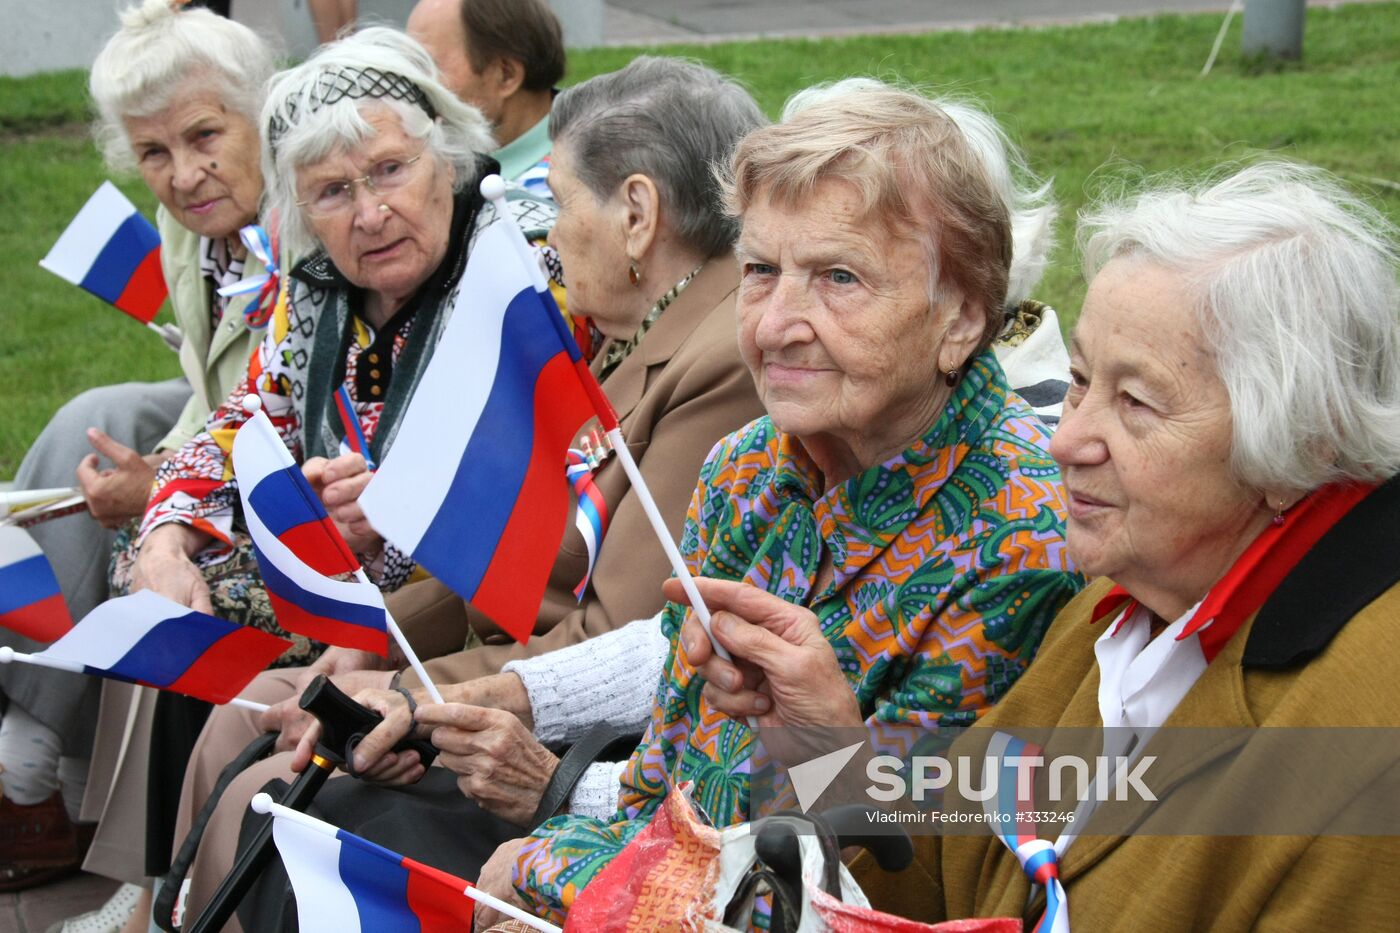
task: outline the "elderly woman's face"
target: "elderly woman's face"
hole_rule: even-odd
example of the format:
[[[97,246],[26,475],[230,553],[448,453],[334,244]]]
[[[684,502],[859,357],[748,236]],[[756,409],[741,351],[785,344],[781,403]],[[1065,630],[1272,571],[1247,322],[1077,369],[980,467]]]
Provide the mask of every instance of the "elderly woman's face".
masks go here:
[[[956,299],[930,308],[928,260],[920,242],[891,235],[872,219],[860,216],[858,195],[849,183],[825,179],[799,207],[776,203],[761,192],[745,211],[738,248],[742,277],[737,301],[740,347],[768,412],[778,429],[801,436],[807,444],[818,438],[833,440],[856,452],[862,466],[873,465],[864,453],[884,459],[900,451],[931,426],[947,390],[938,371],[963,365],[981,335],[981,312]]]
[[[638,301],[637,290],[629,285],[625,234],[625,207],[620,206],[621,198],[603,202],[575,175],[573,154],[567,142],[555,144],[547,181],[558,207],[558,214],[547,241],[558,251],[568,294],[568,306],[572,314],[589,317],[605,336],[621,339],[633,337],[636,327],[632,306]]]
[[[1129,257],[1112,260],[1091,282],[1071,344],[1071,387],[1050,450],[1060,465],[1069,497],[1068,547],[1080,570],[1090,576],[1107,575],[1164,617],[1172,619],[1197,602],[1269,520],[1258,494],[1238,485],[1229,466],[1233,430],[1229,400],[1191,306],[1191,299],[1176,274],[1145,260]]]
[[[240,228],[255,221],[263,186],[259,164],[259,142],[255,125],[241,113],[227,109],[220,93],[210,81],[194,81],[191,89],[177,93],[167,107],[151,116],[126,118],[123,122],[143,180],[164,207],[182,225],[200,235],[216,239],[235,236]]]
[[[311,230],[341,273],[355,285],[397,302],[407,299],[432,273],[445,257],[449,243],[453,208],[453,169],[440,163],[424,142],[405,133],[398,115],[386,107],[372,107],[362,114],[375,133],[351,148],[335,150],[319,162],[296,168],[297,199],[304,201]],[[402,181],[391,190],[375,192],[359,178],[384,170],[385,165],[395,165]],[[324,194],[349,183],[349,197],[329,211],[318,210],[318,201],[325,203]]]

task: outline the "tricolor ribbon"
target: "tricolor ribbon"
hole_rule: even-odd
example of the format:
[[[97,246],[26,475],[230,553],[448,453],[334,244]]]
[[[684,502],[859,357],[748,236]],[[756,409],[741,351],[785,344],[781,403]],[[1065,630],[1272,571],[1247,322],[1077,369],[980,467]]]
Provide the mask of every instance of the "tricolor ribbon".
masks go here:
[[[995,769],[996,793],[983,804],[998,837],[1013,852],[1030,882],[1045,887],[1047,901],[1045,911],[1031,933],[1070,933],[1066,896],[1059,877],[1058,857],[1053,844],[1036,836],[1033,815],[1032,785],[1033,767],[1023,767],[1019,759],[1040,758],[1042,751],[1038,746],[999,731],[990,740],[986,754],[988,769]]]
[[[344,436],[341,443],[342,453],[350,452],[359,453],[365,459],[368,470],[373,471],[377,468],[370,452],[370,448],[346,386],[342,384],[334,394],[335,405],[344,430]]]
[[[243,313],[250,328],[265,328],[274,310],[280,282],[278,265],[276,260],[277,246],[262,226],[251,224],[240,229],[240,237],[247,248],[263,265],[266,271],[217,290],[219,295],[226,298],[258,293],[256,298]]]
[[[566,474],[577,500],[575,523],[585,542],[588,554],[587,568],[581,582],[573,589],[577,600],[581,600],[591,577],[608,520],[605,500],[593,480],[593,473],[587,456],[581,450],[570,448],[566,455]]]

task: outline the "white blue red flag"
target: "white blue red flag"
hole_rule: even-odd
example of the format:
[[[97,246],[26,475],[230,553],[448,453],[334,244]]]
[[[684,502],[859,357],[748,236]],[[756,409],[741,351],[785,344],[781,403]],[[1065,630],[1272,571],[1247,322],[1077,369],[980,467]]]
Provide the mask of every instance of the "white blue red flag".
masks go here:
[[[78,213],[39,265],[91,293],[147,325],[154,319],[168,293],[160,262],[160,238],[156,229],[111,182],[104,182]]]
[[[216,704],[226,703],[293,644],[286,640],[257,629],[191,610],[146,589],[128,596],[112,599],[99,605],[65,635],[35,657],[82,666],[87,673],[174,691]]]
[[[41,549],[22,528],[11,526],[0,526],[0,625],[36,641],[49,642],[59,638],[73,628],[71,616],[51,567]]]
[[[246,520],[261,575],[276,617],[282,628],[325,643],[388,655],[388,641],[385,606],[379,589],[367,582],[337,580],[330,577],[359,572],[359,564],[264,412],[258,411],[240,427],[233,442],[232,458]]]
[[[278,815],[274,819],[273,835],[297,900],[299,929],[304,933],[378,933],[382,931],[436,933],[471,931],[473,923],[473,902],[464,894],[471,885],[463,879],[407,858],[357,836],[322,823],[323,830]]]
[[[365,435],[347,386],[342,383],[333,396],[338,415],[344,432],[340,446],[340,454],[357,453],[363,457],[369,470],[375,470],[376,466],[370,451],[369,444]]]
[[[570,484],[563,471],[569,446],[580,426],[596,415],[606,430],[617,427],[616,418],[586,364],[538,268],[530,269],[518,228],[500,220],[483,231],[469,256],[453,315],[401,423],[393,447],[359,501],[372,526],[519,641],[528,640],[567,524]]]
[[[566,453],[567,462],[566,474],[576,499],[575,524],[585,543],[588,556],[587,568],[582,579],[574,591],[575,598],[581,600],[591,577],[608,521],[606,501],[593,480],[593,471],[588,458],[583,451],[571,448]]]

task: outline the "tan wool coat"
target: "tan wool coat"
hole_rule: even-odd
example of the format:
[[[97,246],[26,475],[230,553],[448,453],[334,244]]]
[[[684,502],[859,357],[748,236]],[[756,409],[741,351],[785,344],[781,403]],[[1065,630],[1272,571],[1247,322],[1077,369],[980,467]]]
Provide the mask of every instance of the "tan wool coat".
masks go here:
[[[1400,589],[1393,566],[1400,539],[1400,497],[1394,480],[1356,508],[1306,556],[1262,611],[1244,624],[1173,711],[1165,725],[1214,728],[1395,727],[1400,724]],[[1083,835],[1070,846],[1060,867],[1072,929],[1079,931],[1383,930],[1396,928],[1400,910],[1400,837],[1372,835]],[[1010,850],[989,834],[916,837],[916,865],[899,874],[884,874],[862,855],[853,865],[861,884],[880,909],[928,922],[971,917],[1024,917],[1028,931],[1044,910],[1043,889],[1028,900],[1030,886]],[[1094,645],[1105,623],[1091,624],[1091,613],[1113,583],[1100,579],[1064,608],[1048,633],[1037,658],[1005,698],[972,732],[1006,727],[1100,727]],[[1208,805],[1242,786],[1240,765],[1224,742],[1173,768],[1158,794],[1161,801],[1185,794]],[[1396,768],[1383,762],[1357,786],[1396,786]],[[1353,798],[1332,794],[1328,819],[1355,820]],[[1317,768],[1318,762],[1298,761],[1299,768]],[[1059,830],[1051,828],[1040,837],[1053,840]]]

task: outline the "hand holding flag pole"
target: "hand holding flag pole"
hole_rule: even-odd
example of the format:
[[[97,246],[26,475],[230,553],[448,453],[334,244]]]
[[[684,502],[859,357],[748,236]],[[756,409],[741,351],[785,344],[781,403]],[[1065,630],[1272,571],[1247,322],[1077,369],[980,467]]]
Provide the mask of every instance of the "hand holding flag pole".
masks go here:
[[[274,612],[283,628],[324,642],[385,654],[385,631],[394,638],[435,703],[444,701],[406,637],[384,605],[383,598],[341,536],[265,414],[257,394],[249,394],[242,404],[253,416],[239,428],[234,442],[233,460],[248,529]],[[355,575],[356,584],[330,578],[343,572]]]
[[[607,436],[677,577],[680,581],[695,613],[709,637],[715,653],[725,661],[732,661],[730,654],[711,634],[710,614],[663,520],[646,483],[623,437],[609,402],[595,379],[585,378],[583,382],[585,390],[591,397],[597,412],[609,415],[604,421]],[[506,206],[504,181],[497,175],[490,175],[481,181],[481,193],[495,205],[497,217],[516,230],[511,239],[537,290],[547,290],[547,284],[538,260],[532,252],[523,232]]]

